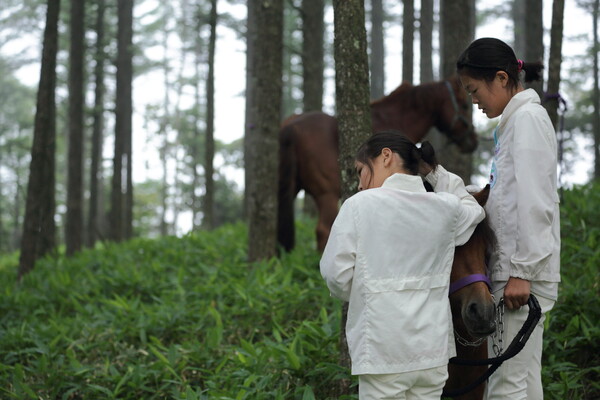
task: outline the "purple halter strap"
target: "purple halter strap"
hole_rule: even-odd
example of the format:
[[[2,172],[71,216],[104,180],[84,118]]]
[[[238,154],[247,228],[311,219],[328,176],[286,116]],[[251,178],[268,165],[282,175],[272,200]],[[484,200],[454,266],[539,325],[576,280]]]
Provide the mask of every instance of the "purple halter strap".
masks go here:
[[[450,284],[449,295],[450,295],[463,288],[464,287],[476,282],[482,282],[486,283],[491,292],[491,281],[486,275],[482,274],[473,274],[462,278]]]

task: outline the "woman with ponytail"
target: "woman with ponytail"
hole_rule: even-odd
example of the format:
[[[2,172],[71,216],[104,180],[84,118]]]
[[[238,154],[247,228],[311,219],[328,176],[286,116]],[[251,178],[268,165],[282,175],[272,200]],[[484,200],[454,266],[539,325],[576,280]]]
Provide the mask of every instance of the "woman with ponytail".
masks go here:
[[[560,266],[559,198],[557,192],[557,147],[555,131],[546,110],[541,106],[538,94],[532,89],[524,89],[520,81],[521,76],[526,82],[541,79],[542,64],[518,60],[510,46],[496,38],[480,38],[471,43],[457,60],[457,71],[464,87],[478,107],[489,118],[501,117],[493,135],[495,146],[490,178],[491,191],[485,207],[489,222],[496,235],[497,243],[491,251],[488,267],[496,302],[503,301],[506,308],[503,318],[503,332],[498,332],[504,343],[510,343],[527,318],[529,293],[535,294],[542,308],[543,315],[524,348],[517,356],[505,362],[488,380],[486,399],[535,400],[543,399],[541,379],[541,362],[544,322],[544,314],[552,308],[557,298]],[[492,355],[492,340],[488,340],[489,350]]]
[[[386,131],[374,134],[358,150],[356,160],[359,192],[344,202],[334,223],[320,262],[321,273],[332,295],[349,303],[346,331],[352,366],[352,374],[359,376],[359,399],[403,398],[439,400],[447,377],[448,359],[455,355],[448,295],[450,274],[455,247],[465,243],[484,216],[484,211],[465,189],[463,181],[437,164],[432,146],[426,142],[419,148],[398,131]],[[421,175],[433,186],[435,192],[426,192]]]

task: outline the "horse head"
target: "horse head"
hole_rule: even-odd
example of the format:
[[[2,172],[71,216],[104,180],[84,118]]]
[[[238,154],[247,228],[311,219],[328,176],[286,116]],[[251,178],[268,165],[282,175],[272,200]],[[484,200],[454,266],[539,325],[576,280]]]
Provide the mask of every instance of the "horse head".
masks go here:
[[[478,226],[468,242],[462,246],[456,247],[450,280],[451,284],[450,300],[455,328],[458,334],[466,332],[473,338],[484,338],[495,331],[495,305],[490,291],[489,282],[486,276],[486,249],[493,245],[494,239],[492,232],[484,219]],[[484,189],[473,195],[482,207],[486,203],[490,188],[488,184]]]
[[[470,113],[472,107],[465,90],[462,87],[458,78],[455,77],[443,82],[445,88],[446,96],[440,111],[438,122],[436,123],[438,129],[446,134],[451,142],[455,143],[463,153],[469,153],[474,151],[477,146],[477,135],[471,122]]]

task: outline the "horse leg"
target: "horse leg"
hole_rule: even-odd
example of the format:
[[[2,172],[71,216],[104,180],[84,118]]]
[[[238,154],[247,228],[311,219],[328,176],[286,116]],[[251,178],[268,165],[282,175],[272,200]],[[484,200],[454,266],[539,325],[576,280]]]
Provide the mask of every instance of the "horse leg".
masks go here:
[[[331,228],[338,212],[338,208],[339,196],[334,193],[325,193],[315,198],[318,207],[319,213],[318,221],[316,229],[317,243],[317,248],[319,252],[323,252],[328,239]]]

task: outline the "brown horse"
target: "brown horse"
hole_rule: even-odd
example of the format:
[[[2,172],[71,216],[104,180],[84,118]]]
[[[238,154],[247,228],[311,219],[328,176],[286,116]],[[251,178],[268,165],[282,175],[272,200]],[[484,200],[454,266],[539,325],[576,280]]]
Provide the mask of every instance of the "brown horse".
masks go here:
[[[470,239],[462,246],[456,248],[451,274],[450,298],[457,354],[458,359],[483,360],[487,358],[487,343],[485,338],[495,331],[495,308],[489,286],[489,281],[486,276],[486,249],[494,246],[494,235],[484,219],[477,227]],[[487,366],[468,366],[451,364],[449,366],[449,377],[446,383],[445,391],[457,390],[465,387],[472,383],[487,370]],[[482,400],[485,387],[484,382],[473,390],[461,396],[454,398],[462,400]],[[489,184],[484,189],[474,195],[481,206],[485,206],[489,193]]]
[[[291,117],[284,122],[280,131],[279,191],[278,198],[278,240],[284,250],[289,251],[294,247],[294,211],[293,204],[298,192],[302,189],[315,200],[318,209],[317,246],[319,250],[323,251],[332,224],[337,214],[340,195],[340,172],[338,162],[338,135],[337,121],[333,116],[320,112],[309,112]],[[388,95],[371,103],[372,126],[373,132],[388,129],[399,130],[415,143],[420,142],[430,129],[434,126],[443,133],[464,152],[471,152],[477,147],[477,138],[472,125],[467,117],[467,111],[472,108],[457,78],[446,81],[434,82],[415,86],[405,83]]]

